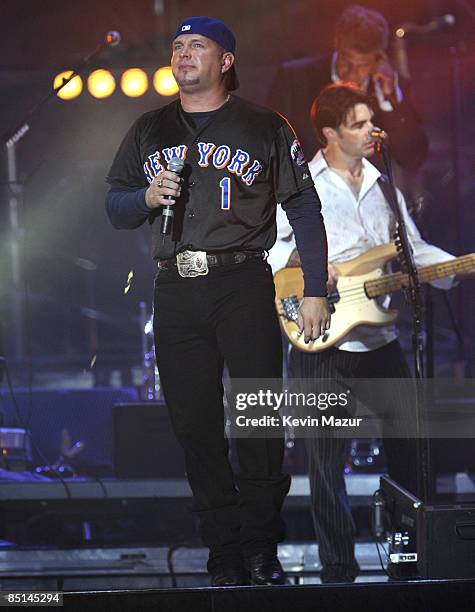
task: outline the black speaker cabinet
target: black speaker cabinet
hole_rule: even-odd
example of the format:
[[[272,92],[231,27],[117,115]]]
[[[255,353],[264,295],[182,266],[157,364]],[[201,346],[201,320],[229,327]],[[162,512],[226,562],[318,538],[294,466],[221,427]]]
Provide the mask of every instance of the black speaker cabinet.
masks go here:
[[[473,578],[475,574],[475,504],[441,505],[422,505],[420,509],[417,532],[418,566],[419,572],[422,578],[436,579],[451,578]]]
[[[440,579],[473,578],[475,574],[475,504],[424,504],[388,477],[382,476],[380,483],[385,505],[385,512],[393,535],[393,540],[407,542],[406,547],[401,547],[400,566],[402,570],[405,560],[409,559],[413,552],[417,552],[417,574],[422,579]],[[403,570],[398,575],[404,575]],[[398,537],[394,537],[395,531]]]
[[[152,478],[185,478],[185,469],[183,452],[172,431],[166,404],[159,402],[145,402],[143,403],[118,403],[113,406],[113,455],[115,477],[129,479]]]

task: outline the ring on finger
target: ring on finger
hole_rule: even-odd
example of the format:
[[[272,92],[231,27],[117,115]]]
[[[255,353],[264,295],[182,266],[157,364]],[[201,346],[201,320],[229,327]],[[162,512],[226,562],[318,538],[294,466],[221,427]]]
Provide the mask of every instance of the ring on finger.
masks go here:
[[[158,178],[157,181],[157,185],[159,188],[162,187],[162,182],[163,184],[162,178]]]

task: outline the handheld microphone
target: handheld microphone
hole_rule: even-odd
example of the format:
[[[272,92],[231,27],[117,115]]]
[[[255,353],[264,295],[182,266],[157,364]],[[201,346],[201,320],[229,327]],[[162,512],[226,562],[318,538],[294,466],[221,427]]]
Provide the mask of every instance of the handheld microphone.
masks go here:
[[[168,205],[163,208],[161,226],[161,234],[166,235],[170,234],[174,215],[173,205]],[[170,159],[167,166],[167,170],[173,172],[177,174],[181,173],[184,167],[184,161],[178,157],[175,156]],[[166,194],[165,199],[172,199],[172,196]]]
[[[117,46],[121,41],[121,34],[117,31],[111,31],[107,32],[104,38],[105,42],[108,46],[113,47]]]
[[[432,20],[424,25],[420,25],[413,23],[409,23],[403,24],[396,29],[395,34],[398,38],[402,38],[406,36],[406,34],[424,34],[436,31],[445,26],[454,26],[456,20],[453,14],[446,14]]]

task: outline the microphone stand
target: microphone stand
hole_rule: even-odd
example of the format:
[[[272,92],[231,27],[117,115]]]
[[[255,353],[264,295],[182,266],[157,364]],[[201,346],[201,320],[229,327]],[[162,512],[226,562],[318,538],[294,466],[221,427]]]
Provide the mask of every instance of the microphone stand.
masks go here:
[[[462,70],[460,54],[457,45],[450,47],[450,64],[452,98],[451,127],[451,135],[450,144],[453,179],[453,186],[451,198],[455,221],[455,253],[463,252],[462,237],[463,217],[462,210],[462,199],[460,187],[461,183],[461,158],[460,153],[462,146],[460,137],[461,133],[463,112],[462,107]],[[469,377],[470,363],[464,341],[459,329],[455,328],[457,320],[463,320],[463,285],[455,294],[455,314],[450,311],[450,303],[445,295],[445,300],[457,337],[457,360],[453,365],[456,378]]]
[[[408,235],[406,225],[398,199],[394,180],[390,153],[385,143],[381,141],[378,147],[382,156],[389,184],[388,195],[390,199],[389,203],[397,218],[397,232],[396,245],[400,262],[403,272],[407,275],[408,285],[405,291],[406,297],[412,307],[412,343],[414,359],[414,369],[416,381],[424,379],[423,342],[423,302],[418,273]],[[417,495],[423,501],[427,501],[429,497],[429,458],[427,440],[423,438],[424,428],[424,395],[420,384],[416,384],[416,407],[417,463]]]
[[[24,355],[25,340],[22,295],[22,282],[23,278],[21,257],[22,231],[19,216],[19,211],[22,206],[24,186],[18,181],[17,162],[17,152],[16,148],[18,144],[30,129],[29,121],[51,98],[55,96],[84,68],[106,48],[116,44],[105,38],[91,53],[84,57],[72,71],[70,76],[63,78],[61,83],[46,95],[37,103],[28,110],[22,120],[14,127],[4,132],[0,138],[0,147],[6,146],[7,162],[7,178],[10,231],[11,270],[12,276],[12,329],[14,338],[13,347],[15,356],[21,359]]]

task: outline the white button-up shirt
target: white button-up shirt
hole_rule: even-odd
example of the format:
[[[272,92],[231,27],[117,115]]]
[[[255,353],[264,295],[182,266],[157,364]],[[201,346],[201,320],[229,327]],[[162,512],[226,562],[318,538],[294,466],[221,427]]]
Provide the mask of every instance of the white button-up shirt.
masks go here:
[[[396,225],[394,215],[377,181],[381,174],[369,161],[363,159],[363,182],[357,197],[343,178],[329,167],[320,150],[308,165],[322,204],[322,213],[327,233],[329,262],[343,262],[354,258],[374,247],[392,242]],[[398,336],[395,326],[380,327],[360,325],[349,332],[346,337],[335,345],[340,349],[355,352],[373,350],[390,342]],[[404,197],[398,189],[397,195],[401,206],[417,266],[424,266],[453,259],[452,255],[424,241],[408,213]],[[292,229],[280,205],[277,211],[277,242],[271,250],[268,259],[274,273],[285,266],[295,245]],[[431,282],[433,285],[443,289],[448,289],[454,284],[451,277]],[[377,301],[385,308],[389,308],[390,296],[385,296]]]

